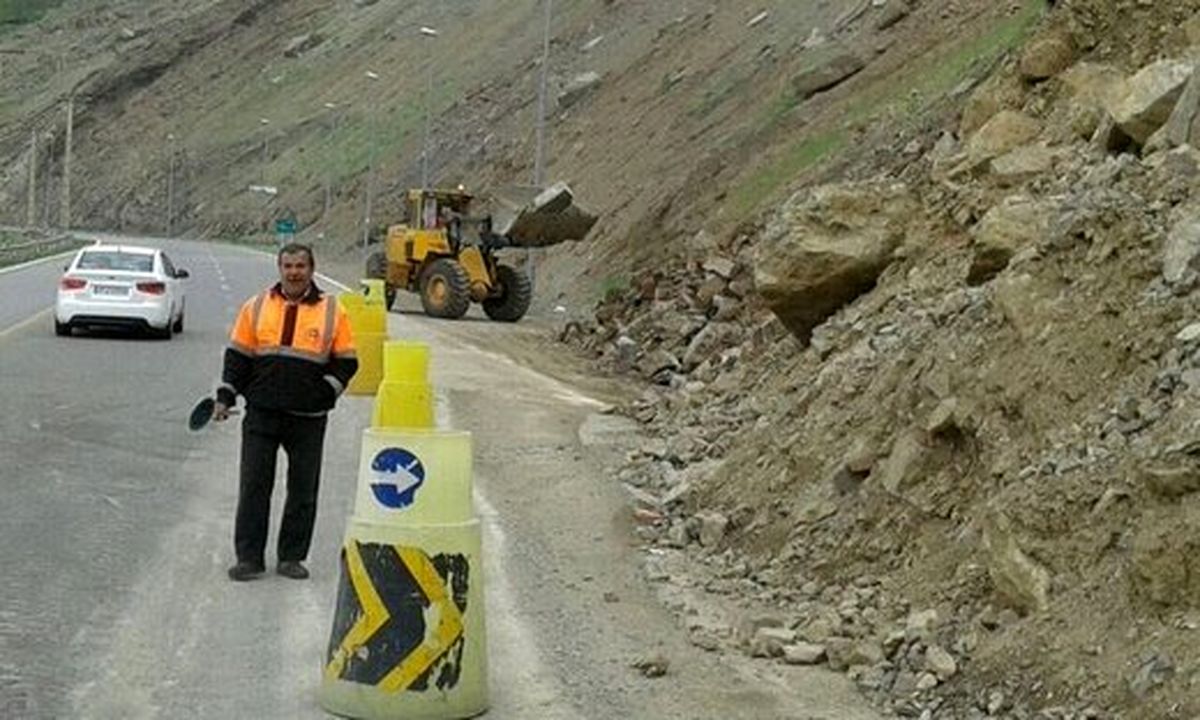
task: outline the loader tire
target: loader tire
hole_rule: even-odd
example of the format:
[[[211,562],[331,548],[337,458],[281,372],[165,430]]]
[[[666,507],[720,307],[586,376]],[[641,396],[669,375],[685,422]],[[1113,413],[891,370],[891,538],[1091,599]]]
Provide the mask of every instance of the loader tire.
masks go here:
[[[445,257],[431,262],[422,274],[420,284],[422,305],[426,314],[432,317],[455,319],[460,318],[467,312],[470,302],[469,278],[464,268],[456,261]]]
[[[497,265],[496,278],[500,293],[496,296],[485,299],[482,304],[485,312],[490,319],[501,322],[516,322],[524,316],[530,307],[532,296],[532,286],[526,274],[510,266]]]

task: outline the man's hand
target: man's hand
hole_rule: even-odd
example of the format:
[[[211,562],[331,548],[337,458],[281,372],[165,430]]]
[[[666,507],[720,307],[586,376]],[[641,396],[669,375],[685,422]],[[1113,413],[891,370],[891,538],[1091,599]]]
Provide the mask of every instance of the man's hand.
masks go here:
[[[214,406],[212,418],[213,421],[220,422],[227,420],[231,413],[230,408],[221,402],[217,401]]]

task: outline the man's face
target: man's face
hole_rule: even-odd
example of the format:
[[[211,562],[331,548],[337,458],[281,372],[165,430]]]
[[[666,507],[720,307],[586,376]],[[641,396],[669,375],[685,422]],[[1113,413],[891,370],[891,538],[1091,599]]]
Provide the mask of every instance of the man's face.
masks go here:
[[[312,279],[314,268],[307,254],[301,252],[293,254],[282,254],[279,259],[279,268],[281,281],[284,293],[292,297],[298,297],[306,291]]]

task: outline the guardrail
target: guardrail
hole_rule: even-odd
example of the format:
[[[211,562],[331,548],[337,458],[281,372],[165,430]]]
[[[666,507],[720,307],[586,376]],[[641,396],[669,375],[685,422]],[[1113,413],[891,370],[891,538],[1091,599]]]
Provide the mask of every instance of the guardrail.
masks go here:
[[[59,233],[51,237],[41,237],[23,242],[16,242],[12,243],[0,241],[0,266],[6,266],[64,252],[86,244],[86,241],[78,239],[72,235]],[[42,233],[32,233],[28,231],[8,231],[0,230],[0,239],[6,236],[28,236]]]

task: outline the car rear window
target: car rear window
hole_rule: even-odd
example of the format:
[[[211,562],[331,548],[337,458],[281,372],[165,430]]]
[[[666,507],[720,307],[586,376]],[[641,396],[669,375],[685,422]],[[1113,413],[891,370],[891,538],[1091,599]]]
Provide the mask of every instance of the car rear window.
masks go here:
[[[77,268],[83,270],[112,270],[138,272],[153,272],[154,258],[153,254],[112,251],[85,251],[80,258]]]

